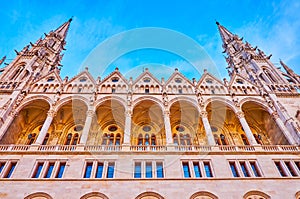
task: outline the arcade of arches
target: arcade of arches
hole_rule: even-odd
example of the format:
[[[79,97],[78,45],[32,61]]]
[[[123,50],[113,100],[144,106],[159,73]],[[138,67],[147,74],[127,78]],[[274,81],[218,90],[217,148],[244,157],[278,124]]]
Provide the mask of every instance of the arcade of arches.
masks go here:
[[[213,101],[209,102],[204,111],[190,102],[185,100],[178,100],[170,104],[170,108],[165,107],[152,100],[143,100],[138,103],[130,110],[117,100],[109,99],[99,104],[94,110],[86,105],[86,103],[80,100],[70,100],[63,103],[57,108],[57,111],[51,110],[49,104],[44,100],[35,100],[24,106],[14,118],[9,128],[0,141],[1,144],[13,144],[74,145],[78,144],[97,145],[120,145],[124,144],[139,145],[165,145],[169,144],[182,145],[249,145],[262,144],[266,145],[283,144],[288,144],[282,129],[277,123],[276,116],[271,114],[263,107],[257,103],[253,102],[245,102],[238,111],[224,101]]]

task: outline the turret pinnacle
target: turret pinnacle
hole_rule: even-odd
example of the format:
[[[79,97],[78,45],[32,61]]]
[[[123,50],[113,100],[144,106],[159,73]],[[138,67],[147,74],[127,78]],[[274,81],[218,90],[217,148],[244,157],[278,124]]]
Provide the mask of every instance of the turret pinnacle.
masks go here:
[[[223,41],[223,43],[228,43],[228,40],[233,38],[235,35],[233,34],[224,27],[225,26],[220,25],[220,23],[218,22],[216,22],[217,26],[218,26],[219,32]]]
[[[71,17],[68,21],[63,24],[58,28],[54,31],[61,39],[65,39],[69,28],[70,24],[72,20],[72,19]]]

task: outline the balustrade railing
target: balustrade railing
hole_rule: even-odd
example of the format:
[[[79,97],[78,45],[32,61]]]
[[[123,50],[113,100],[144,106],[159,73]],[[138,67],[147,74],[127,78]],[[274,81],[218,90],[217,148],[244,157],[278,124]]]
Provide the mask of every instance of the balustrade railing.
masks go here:
[[[84,145],[86,146],[78,145],[0,145],[0,152],[23,152],[28,151],[30,152],[34,151],[47,152],[68,152],[77,151],[94,152],[109,152],[128,151],[137,152],[141,151],[158,152],[216,152],[224,152],[222,153],[231,152],[300,152],[300,146],[288,145],[257,145],[253,146],[247,145],[240,146],[230,145],[218,145],[214,146],[200,145],[172,145],[168,146],[162,145],[132,145],[128,146],[116,145]]]

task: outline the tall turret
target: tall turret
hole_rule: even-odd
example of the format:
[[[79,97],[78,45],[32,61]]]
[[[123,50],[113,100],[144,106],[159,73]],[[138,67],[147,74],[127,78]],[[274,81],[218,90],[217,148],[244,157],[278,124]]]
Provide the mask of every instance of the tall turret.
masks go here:
[[[66,43],[65,39],[72,19],[69,20],[53,31],[50,31],[47,35],[45,32],[45,38],[39,38],[36,42],[26,46],[20,51],[15,50],[17,57],[8,65],[4,68],[0,77],[2,82],[9,82],[9,86],[6,87],[12,89],[19,87],[22,87],[20,82],[27,82],[33,80],[41,76],[46,75],[53,70],[57,70],[59,72],[61,66],[60,62],[63,56],[62,52]]]
[[[288,82],[281,71],[276,67],[274,65],[270,60],[271,55],[267,56],[264,52],[256,47],[252,47],[248,42],[243,42],[243,39],[227,30],[227,29],[218,22],[216,22],[220,34],[223,42],[222,48],[223,46],[224,51],[222,52],[227,54],[226,60],[229,66],[227,67],[230,78],[236,73],[256,84],[261,85],[263,84],[268,85],[282,84],[288,84]]]

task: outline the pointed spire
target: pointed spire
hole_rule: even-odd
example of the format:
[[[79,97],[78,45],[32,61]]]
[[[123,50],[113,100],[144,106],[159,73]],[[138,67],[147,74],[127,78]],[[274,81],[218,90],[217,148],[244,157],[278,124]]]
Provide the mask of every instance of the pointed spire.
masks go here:
[[[219,32],[223,41],[223,43],[227,43],[227,41],[235,36],[234,34],[233,34],[224,27],[225,26],[220,25],[220,23],[218,22],[216,22],[217,26],[218,26]]]
[[[280,63],[283,67],[287,73],[287,74],[292,75],[294,75],[295,74],[293,70],[290,68],[280,59]]]
[[[71,22],[72,20],[72,19],[71,17],[68,21],[63,24],[53,32],[57,33],[56,34],[60,36],[60,38],[65,39],[66,36]]]

